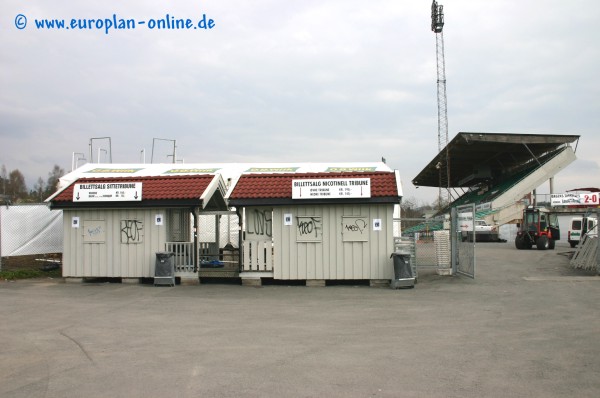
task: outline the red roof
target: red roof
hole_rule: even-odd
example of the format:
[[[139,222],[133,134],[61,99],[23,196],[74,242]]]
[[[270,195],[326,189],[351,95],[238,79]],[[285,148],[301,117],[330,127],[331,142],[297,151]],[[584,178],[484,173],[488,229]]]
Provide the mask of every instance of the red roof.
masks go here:
[[[398,197],[398,191],[396,183],[396,177],[394,172],[341,172],[337,173],[306,173],[274,174],[247,174],[241,176],[229,198],[232,200],[245,199],[292,199],[292,180],[301,179],[328,179],[351,178],[370,178],[371,193],[371,197]]]
[[[73,195],[74,185],[82,183],[95,183],[104,182],[108,183],[121,182],[142,182],[142,201],[147,200],[180,200],[199,199],[216,176],[212,175],[189,175],[187,176],[128,177],[94,178],[81,178],[77,180],[54,198],[53,197],[52,202],[73,202]]]

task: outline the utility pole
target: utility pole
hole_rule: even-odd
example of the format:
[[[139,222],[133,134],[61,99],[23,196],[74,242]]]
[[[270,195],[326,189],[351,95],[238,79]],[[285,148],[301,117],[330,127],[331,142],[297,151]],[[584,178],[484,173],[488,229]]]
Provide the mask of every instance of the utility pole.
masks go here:
[[[431,7],[431,29],[436,35],[437,84],[438,124],[438,152],[441,156],[441,160],[437,163],[436,167],[439,173],[439,185],[438,204],[440,209],[449,204],[451,199],[450,186],[450,163],[448,147],[448,128],[447,105],[445,65],[443,32],[444,20],[443,7],[434,0]]]

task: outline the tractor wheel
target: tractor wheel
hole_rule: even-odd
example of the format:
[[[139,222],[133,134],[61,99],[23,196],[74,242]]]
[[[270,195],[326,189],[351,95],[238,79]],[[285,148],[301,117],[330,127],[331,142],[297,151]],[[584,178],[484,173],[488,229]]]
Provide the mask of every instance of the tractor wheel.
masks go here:
[[[548,237],[544,235],[543,235],[539,237],[536,242],[536,246],[538,250],[546,250],[548,249],[550,244],[549,241]]]
[[[515,245],[518,250],[522,250],[526,248],[526,246],[523,237],[517,236],[515,240]]]
[[[549,242],[549,248],[550,250],[554,250],[555,248],[556,241],[554,239],[550,239]]]

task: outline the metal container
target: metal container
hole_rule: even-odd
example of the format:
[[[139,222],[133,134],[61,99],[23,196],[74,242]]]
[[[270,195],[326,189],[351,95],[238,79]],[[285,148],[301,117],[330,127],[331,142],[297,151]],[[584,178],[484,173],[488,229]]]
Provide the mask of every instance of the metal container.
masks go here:
[[[175,253],[171,252],[156,252],[155,272],[154,281],[154,285],[164,285],[175,286],[174,265],[174,259]]]
[[[415,281],[415,276],[412,269],[410,260],[411,254],[404,251],[397,251],[391,254],[391,258],[393,258],[394,276],[390,284],[391,288],[395,289],[400,288],[409,288],[414,287]]]

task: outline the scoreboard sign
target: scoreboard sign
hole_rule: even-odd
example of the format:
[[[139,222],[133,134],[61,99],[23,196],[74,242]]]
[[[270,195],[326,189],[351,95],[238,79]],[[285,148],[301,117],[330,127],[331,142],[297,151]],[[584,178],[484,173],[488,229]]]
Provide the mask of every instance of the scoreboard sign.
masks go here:
[[[600,193],[596,192],[591,193],[585,193],[577,194],[573,193],[553,194],[551,196],[551,206],[596,206],[600,204]]]

